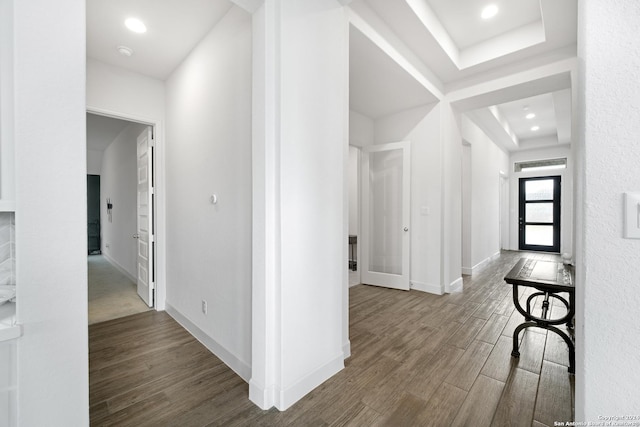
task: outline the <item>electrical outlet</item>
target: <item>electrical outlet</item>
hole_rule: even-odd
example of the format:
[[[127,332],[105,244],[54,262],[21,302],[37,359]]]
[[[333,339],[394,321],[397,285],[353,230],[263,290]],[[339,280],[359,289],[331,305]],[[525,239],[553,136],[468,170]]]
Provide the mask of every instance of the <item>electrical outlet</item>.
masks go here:
[[[207,314],[208,309],[207,305],[207,301],[206,300],[202,300],[201,303],[201,307],[203,314]]]

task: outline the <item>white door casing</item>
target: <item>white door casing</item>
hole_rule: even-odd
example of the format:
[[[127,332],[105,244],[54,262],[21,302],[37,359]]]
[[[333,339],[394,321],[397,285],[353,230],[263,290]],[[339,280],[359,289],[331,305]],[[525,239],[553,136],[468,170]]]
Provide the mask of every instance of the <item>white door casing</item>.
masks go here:
[[[362,240],[361,250],[362,264],[362,283],[404,290],[410,290],[410,142],[397,142],[366,147],[362,151],[361,179],[362,187],[361,226]]]
[[[149,307],[154,307],[154,273],[153,268],[154,264],[153,205],[153,143],[152,128],[148,127],[137,137],[137,230],[134,236],[137,240],[137,292]]]

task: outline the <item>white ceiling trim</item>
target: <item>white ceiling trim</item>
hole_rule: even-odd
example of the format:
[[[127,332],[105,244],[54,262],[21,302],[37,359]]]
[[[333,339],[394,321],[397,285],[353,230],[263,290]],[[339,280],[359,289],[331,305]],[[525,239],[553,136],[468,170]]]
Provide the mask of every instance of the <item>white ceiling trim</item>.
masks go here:
[[[413,12],[446,54],[458,70],[463,70],[543,43],[547,41],[543,19],[525,26],[463,49],[459,49],[456,44],[426,0],[405,0]],[[544,16],[542,5],[540,3],[541,16]]]
[[[519,141],[517,135],[515,134],[506,118],[502,115],[499,109],[495,106],[489,106],[488,109],[495,119],[500,125],[504,130],[505,132],[513,142],[515,146],[519,146]]]
[[[556,91],[552,94],[557,126],[557,135],[558,143],[563,144],[570,143],[571,141],[572,124],[571,91],[570,90]]]
[[[475,66],[513,53],[522,50],[544,43],[547,40],[542,20],[520,28],[469,47],[461,51],[459,55],[460,60],[457,66],[461,70]]]
[[[435,39],[442,49],[456,66],[460,69],[460,52],[457,46],[431,8],[425,0],[406,0],[406,2],[418,18]]]
[[[528,139],[521,142],[520,146],[520,150],[530,150],[542,148],[546,148],[553,147],[553,148],[570,146],[570,144],[560,144],[555,136],[548,136],[544,137],[532,139]]]
[[[346,7],[347,15],[350,23],[360,31],[417,81],[439,100],[444,98],[443,87],[442,83],[378,16],[378,15],[361,2],[356,10],[350,6]]]
[[[577,67],[577,58],[570,58],[523,71],[449,92],[447,96],[448,100],[463,112],[474,109],[495,105],[541,94],[553,92],[571,87],[571,74]]]
[[[501,104],[517,100],[531,97],[564,89],[569,88],[571,83],[570,73],[566,72],[528,81],[522,83],[492,91],[488,91],[476,96],[452,103],[461,111],[464,111]]]
[[[503,126],[496,118],[488,108],[481,109],[467,112],[466,116],[474,123],[494,142],[501,148],[506,151],[509,152],[517,150],[519,146],[505,130]]]
[[[230,1],[245,10],[249,13],[252,14],[258,10],[262,5],[264,2],[264,0],[232,0]]]

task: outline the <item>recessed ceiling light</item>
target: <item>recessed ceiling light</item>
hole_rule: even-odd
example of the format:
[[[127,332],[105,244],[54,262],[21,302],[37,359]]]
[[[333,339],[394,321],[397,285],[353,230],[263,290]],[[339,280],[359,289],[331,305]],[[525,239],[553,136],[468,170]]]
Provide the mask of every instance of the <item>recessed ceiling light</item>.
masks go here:
[[[134,51],[130,48],[126,46],[119,46],[115,49],[122,55],[128,57],[132,56],[133,52]]]
[[[125,20],[125,24],[128,29],[134,32],[139,33],[144,33],[148,30],[147,29],[144,23],[140,20],[136,18],[129,18]]]
[[[526,118],[527,119],[531,119],[536,117],[537,116],[533,113],[530,113],[525,116]]]
[[[491,18],[495,16],[498,12],[498,7],[494,4],[490,4],[490,5],[485,6],[481,13],[481,18],[486,20]]]
[[[531,131],[537,131],[541,128],[540,127],[536,125],[536,126],[531,127]]]

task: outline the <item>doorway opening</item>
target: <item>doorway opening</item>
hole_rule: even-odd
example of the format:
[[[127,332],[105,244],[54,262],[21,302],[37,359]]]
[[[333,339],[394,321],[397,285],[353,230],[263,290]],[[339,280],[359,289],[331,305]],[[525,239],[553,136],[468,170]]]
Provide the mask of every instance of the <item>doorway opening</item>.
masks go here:
[[[101,254],[101,231],[100,199],[100,174],[87,174],[87,226],[88,254],[91,255]]]
[[[349,287],[361,284],[360,271],[360,266],[358,262],[360,227],[360,163],[361,151],[358,147],[350,145],[349,148],[348,189],[349,196],[348,233],[348,261],[347,261],[349,281]]]
[[[559,253],[560,249],[560,218],[561,176],[548,176],[546,177],[520,178],[519,183],[519,250],[539,251]]]
[[[96,323],[146,311],[156,306],[155,299],[156,266],[155,261],[155,182],[153,125],[97,114],[87,113],[87,144],[88,216],[87,233],[89,246],[88,269],[89,324]]]

